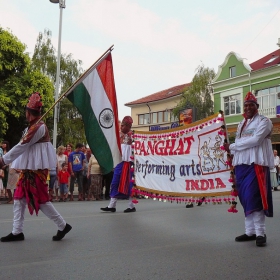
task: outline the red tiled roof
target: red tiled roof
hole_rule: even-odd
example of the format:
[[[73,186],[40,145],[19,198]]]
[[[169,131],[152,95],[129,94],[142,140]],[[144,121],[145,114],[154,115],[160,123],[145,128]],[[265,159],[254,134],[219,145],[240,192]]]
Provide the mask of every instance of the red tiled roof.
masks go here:
[[[254,71],[262,69],[273,66],[274,65],[280,64],[280,49],[279,49],[275,51],[256,61],[250,64],[250,66],[252,69],[252,71]],[[266,62],[271,61],[268,63]]]
[[[145,103],[162,100],[165,99],[179,95],[185,91],[187,87],[188,87],[192,84],[190,83],[186,83],[188,84],[184,84],[173,87],[147,96],[141,98],[137,100],[126,103],[125,106],[140,104]]]

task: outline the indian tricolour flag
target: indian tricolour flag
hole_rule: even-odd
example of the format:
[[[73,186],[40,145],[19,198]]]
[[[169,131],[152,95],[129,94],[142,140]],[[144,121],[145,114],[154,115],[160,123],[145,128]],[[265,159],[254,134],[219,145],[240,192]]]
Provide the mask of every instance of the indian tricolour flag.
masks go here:
[[[82,116],[84,124],[86,137],[88,143],[102,170],[103,174],[106,174],[113,170],[116,165],[121,162],[121,153],[119,133],[117,103],[115,87],[111,52],[109,52],[88,70],[69,90],[65,95],[75,106]]]

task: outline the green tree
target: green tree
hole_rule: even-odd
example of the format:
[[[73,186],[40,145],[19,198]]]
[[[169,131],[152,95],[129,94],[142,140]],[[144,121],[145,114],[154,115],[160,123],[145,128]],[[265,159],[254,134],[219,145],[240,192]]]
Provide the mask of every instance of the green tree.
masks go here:
[[[56,56],[55,52],[56,52],[52,44],[51,39],[51,31],[46,29],[45,28],[44,33],[40,32],[37,38],[37,42],[35,46],[32,58],[32,69],[41,71],[44,75],[48,76],[53,82],[55,82],[56,74]]]
[[[79,142],[86,143],[86,139],[82,119],[77,110],[65,97],[58,105],[59,107],[59,117],[57,139],[57,145],[64,145],[68,142],[75,143]],[[39,70],[42,72],[52,80],[54,87],[56,84],[56,78],[57,56],[56,51],[51,42],[51,31],[45,29],[44,33],[39,33],[32,58],[32,65],[33,69]],[[72,54],[61,54],[60,63],[60,85],[61,93],[64,93],[79,77],[83,72],[82,66],[82,61],[73,59]],[[53,119],[50,119],[47,115],[47,122],[52,136]]]
[[[53,102],[53,86],[49,79],[39,71],[32,69],[30,57],[26,51],[26,46],[15,36],[11,32],[0,27],[0,124],[0,139],[4,139],[9,141],[12,146],[19,141],[22,132],[26,126],[24,109],[31,93],[36,91],[41,93],[43,102],[46,107],[50,106]]]
[[[59,115],[58,132],[57,143],[60,144],[72,143],[74,144],[79,142],[82,143],[86,143],[86,138],[84,130],[84,125],[81,116],[75,106],[65,97],[59,104]],[[71,53],[67,55],[63,55],[61,61],[61,79],[63,82],[62,90],[62,94],[79,78],[83,71],[81,67],[82,63],[81,60],[74,60]]]
[[[214,70],[203,66],[205,65],[201,65],[196,69],[196,73],[192,80],[191,85],[183,94],[182,97],[177,105],[173,110],[173,115],[179,118],[179,113],[187,107],[191,107],[195,108],[196,114],[196,119],[199,120],[211,115],[214,113],[214,104],[211,97],[213,92],[212,93],[211,83],[216,74]]]

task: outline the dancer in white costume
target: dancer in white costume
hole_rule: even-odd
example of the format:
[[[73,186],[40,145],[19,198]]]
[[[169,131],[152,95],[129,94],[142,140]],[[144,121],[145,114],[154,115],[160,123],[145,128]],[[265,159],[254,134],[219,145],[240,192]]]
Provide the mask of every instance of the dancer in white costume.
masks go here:
[[[20,142],[0,159],[0,168],[3,166],[12,162],[12,168],[18,169],[22,170],[14,196],[14,208],[13,231],[8,235],[1,238],[1,242],[20,241],[24,240],[23,228],[25,211],[27,204],[31,216],[35,210],[36,216],[40,210],[50,219],[55,223],[58,229],[57,234],[51,239],[54,241],[60,241],[72,228],[57,211],[49,200],[47,178],[48,170],[56,166],[56,155],[53,147],[50,141],[50,137],[47,127],[43,121],[39,121],[41,114],[42,103],[39,93],[33,93],[29,99],[26,109],[26,118],[29,122],[29,126],[26,130],[24,135]]]

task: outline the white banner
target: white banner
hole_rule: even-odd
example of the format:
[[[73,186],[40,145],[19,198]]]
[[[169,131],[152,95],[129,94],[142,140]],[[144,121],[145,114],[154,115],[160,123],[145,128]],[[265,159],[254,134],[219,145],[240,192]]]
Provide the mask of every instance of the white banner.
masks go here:
[[[229,195],[233,184],[229,181],[230,177],[230,168],[227,161],[227,154],[222,148],[226,135],[224,120],[221,114],[217,114],[203,120],[186,126],[182,126],[174,129],[156,132],[151,132],[135,131],[134,136],[134,172],[136,188],[158,194],[177,196],[214,196]]]

